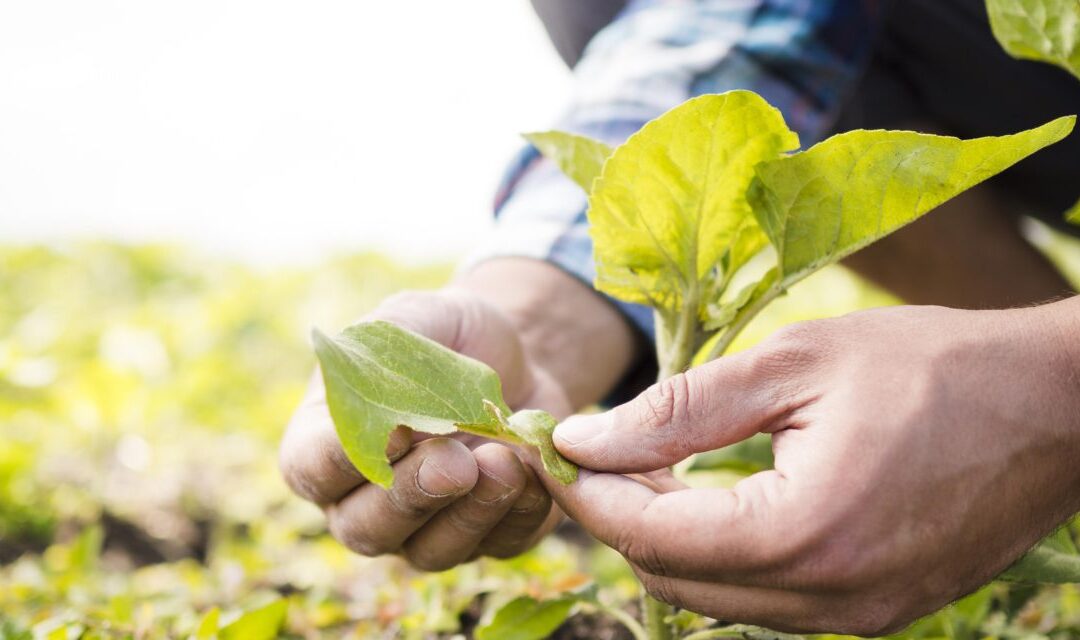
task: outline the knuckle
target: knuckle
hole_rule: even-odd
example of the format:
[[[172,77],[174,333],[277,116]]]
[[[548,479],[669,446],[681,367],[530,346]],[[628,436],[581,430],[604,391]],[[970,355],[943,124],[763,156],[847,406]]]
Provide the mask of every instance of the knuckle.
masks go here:
[[[643,571],[656,576],[669,576],[669,570],[662,556],[653,544],[639,536],[628,536],[621,546],[620,550],[622,554],[629,562],[640,567]]]
[[[451,508],[446,513],[446,519],[452,528],[473,538],[478,538],[484,535],[496,524],[497,520],[495,515],[482,513],[475,509],[467,509]],[[479,504],[473,501],[470,506]]]
[[[895,606],[883,599],[859,599],[837,608],[846,612],[837,620],[827,621],[827,628],[839,633],[867,637],[887,635],[903,629],[907,626],[908,621],[904,620]]]
[[[655,599],[677,607],[681,606],[679,595],[672,581],[668,578],[655,576],[639,576],[641,580],[646,592]]]
[[[397,488],[392,488],[387,494],[387,503],[391,509],[403,518],[410,521],[425,520],[431,516],[437,509],[426,496],[417,492],[409,491],[402,491]]]
[[[429,549],[418,547],[407,547],[402,554],[407,563],[414,568],[421,571],[430,572],[434,572],[443,571],[451,568],[457,564],[453,559],[442,557],[432,553]]]
[[[678,373],[649,387],[642,395],[642,401],[639,406],[640,415],[637,416],[641,425],[650,431],[672,431],[677,432],[692,419],[693,405],[693,396],[689,379],[685,373]]]
[[[815,361],[828,347],[828,332],[825,328],[827,321],[804,321],[785,326],[770,336],[756,352],[755,365],[769,372],[786,372],[799,369]]]
[[[279,466],[287,485],[299,496],[313,502],[320,503],[331,502],[340,496],[332,495],[328,488],[341,483],[343,478],[352,475],[359,479],[360,475],[350,463],[336,440],[331,441],[325,437],[314,436],[302,438],[287,438],[282,444],[279,456]]]
[[[622,528],[615,540],[615,548],[632,564],[649,574],[656,576],[670,576],[670,568],[655,544],[646,536],[640,534],[641,528],[637,522],[633,522]]]
[[[371,538],[363,528],[348,520],[335,511],[328,519],[328,527],[331,535],[343,545],[357,554],[368,557],[374,557],[391,552],[395,550]]]

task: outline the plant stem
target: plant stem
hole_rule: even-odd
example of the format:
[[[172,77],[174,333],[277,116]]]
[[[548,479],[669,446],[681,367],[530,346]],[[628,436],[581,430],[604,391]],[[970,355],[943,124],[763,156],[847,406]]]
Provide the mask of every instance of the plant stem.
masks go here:
[[[768,289],[756,300],[741,310],[719,339],[711,347],[704,361],[711,361],[723,355],[731,345],[734,340],[756,315],[785,290],[777,284]]]
[[[594,601],[594,605],[615,619],[628,629],[635,640],[651,640],[647,630],[631,615],[625,611],[615,606],[610,606]]]
[[[691,363],[701,335],[701,328],[699,316],[700,293],[696,284],[686,291],[682,307],[677,316],[657,314],[657,330],[658,381],[662,381],[685,370]],[[641,600],[642,615],[649,640],[672,640],[675,636],[672,626],[665,619],[675,613],[673,607],[652,597],[643,588]],[[674,319],[674,328],[668,323]]]
[[[706,629],[683,637],[682,640],[711,640],[725,638],[745,638],[744,634],[737,630],[729,629]]]
[[[674,608],[670,605],[651,597],[643,588],[641,600],[641,604],[646,633],[649,640],[674,640],[673,628],[665,619],[674,613]]]

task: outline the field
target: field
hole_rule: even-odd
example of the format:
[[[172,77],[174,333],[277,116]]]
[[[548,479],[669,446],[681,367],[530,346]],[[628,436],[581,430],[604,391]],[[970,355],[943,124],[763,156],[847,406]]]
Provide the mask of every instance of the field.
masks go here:
[[[485,561],[432,576],[413,572],[393,558],[366,559],[353,556],[324,533],[321,512],[289,494],[276,471],[276,443],[315,362],[306,339],[310,326],[338,329],[398,289],[436,287],[451,276],[450,265],[407,266],[378,255],[343,256],[312,268],[260,270],[175,247],[88,243],[63,247],[0,247],[0,638],[135,638],[212,637],[233,638],[435,638],[466,634],[496,606],[524,593],[541,598],[596,583],[604,603],[633,608],[637,584],[621,559],[568,525],[534,551],[511,561]],[[1080,589],[1074,586],[1034,588],[996,584],[910,629],[903,637],[1080,638]],[[893,302],[837,267],[814,276],[776,304],[743,336],[744,345],[786,323]],[[624,637],[620,628],[587,607],[555,637]],[[1037,229],[1037,235],[1074,279],[1080,276],[1080,246]]]

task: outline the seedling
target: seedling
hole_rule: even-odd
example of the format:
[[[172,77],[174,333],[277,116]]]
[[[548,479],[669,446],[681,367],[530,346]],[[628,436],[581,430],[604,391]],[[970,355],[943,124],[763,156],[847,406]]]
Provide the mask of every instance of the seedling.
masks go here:
[[[736,337],[763,308],[800,280],[910,223],[947,200],[1069,134],[1076,118],[1068,116],[1014,135],[967,140],[902,131],[855,131],[837,135],[804,151],[778,110],[750,91],[695,97],[652,121],[617,148],[573,134],[553,131],[525,136],[587,192],[598,290],[618,299],[651,307],[655,311],[657,352],[661,379],[723,354]],[[574,468],[554,451],[549,438],[555,421],[543,413],[511,414],[502,400],[498,379],[489,368],[385,323],[366,323],[348,329],[333,340],[316,333],[316,349],[325,376],[330,410],[349,459],[373,481],[388,487],[393,476],[384,452],[390,431],[401,424],[433,434],[459,430],[540,447],[546,470],[564,482],[573,480]],[[645,625],[627,624],[637,638],[671,639],[676,632],[672,608],[649,598],[644,601]]]

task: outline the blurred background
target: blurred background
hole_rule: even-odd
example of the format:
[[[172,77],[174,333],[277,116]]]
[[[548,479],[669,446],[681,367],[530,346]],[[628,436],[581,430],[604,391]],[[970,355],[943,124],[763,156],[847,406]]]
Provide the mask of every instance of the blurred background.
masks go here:
[[[521,143],[517,132],[546,127],[557,115],[569,79],[526,1],[448,4],[442,2],[370,3],[190,2],[181,4],[65,1],[0,4],[0,638],[214,638],[236,638],[460,638],[495,607],[520,594],[542,597],[594,583],[614,606],[633,606],[636,583],[618,556],[568,530],[515,561],[485,561],[433,576],[414,573],[395,560],[355,558],[325,534],[320,511],[290,496],[276,472],[276,443],[314,364],[306,337],[312,325],[336,330],[400,288],[437,287],[489,223],[492,194],[505,164]],[[747,345],[787,322],[895,302],[837,267],[816,275],[771,309],[742,340]],[[1067,587],[1041,591],[1024,619],[1001,621],[1002,637],[1038,637],[1062,624],[1080,624],[1080,593]],[[1011,598],[997,587],[931,620],[921,637],[967,638],[990,617],[989,598]],[[557,638],[625,638],[613,623],[585,607]],[[1080,247],[1035,226],[1032,235],[1074,278],[1080,275]],[[716,460],[717,474],[747,473],[766,463],[751,452],[739,460]]]

